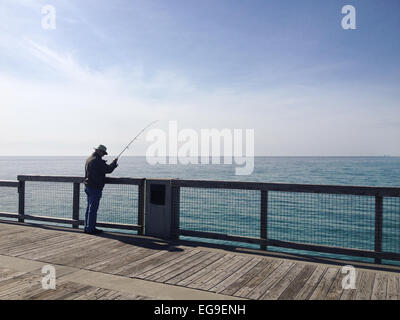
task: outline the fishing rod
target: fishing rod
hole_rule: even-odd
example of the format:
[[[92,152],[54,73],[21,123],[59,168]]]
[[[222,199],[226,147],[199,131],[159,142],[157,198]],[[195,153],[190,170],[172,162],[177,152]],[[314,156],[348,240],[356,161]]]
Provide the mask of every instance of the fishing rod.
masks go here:
[[[121,152],[117,157],[115,160],[118,160],[121,156],[130,146],[147,128],[151,126],[155,123],[159,121],[160,120],[157,120],[152,122],[140,131],[129,143]]]

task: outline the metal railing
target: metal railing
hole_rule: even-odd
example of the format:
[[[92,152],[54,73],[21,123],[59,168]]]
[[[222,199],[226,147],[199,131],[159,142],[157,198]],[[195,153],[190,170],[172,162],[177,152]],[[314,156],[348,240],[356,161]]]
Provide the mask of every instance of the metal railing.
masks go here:
[[[70,224],[74,228],[84,224],[84,210],[87,206],[81,206],[81,203],[84,198],[84,194],[81,190],[81,186],[83,182],[83,177],[51,176],[37,176],[21,175],[17,177],[17,181],[0,181],[0,187],[10,187],[17,188],[18,192],[18,213],[0,212],[0,217],[15,218],[20,222],[27,220],[32,220],[62,224]],[[134,230],[143,235],[144,217],[144,179],[122,178],[106,178],[106,185],[103,191],[103,198],[116,201],[108,206],[110,212],[109,216],[111,221],[102,221],[101,211],[99,211],[97,226],[116,229]],[[122,188],[122,187],[135,186],[136,190],[125,191],[124,197],[123,201],[119,201],[118,196],[122,192],[107,192],[110,186]],[[115,212],[118,208],[118,205],[131,223],[124,223],[120,221],[115,222]],[[123,207],[119,203],[126,203]]]
[[[377,264],[384,260],[400,260],[400,187],[378,187],[315,185],[221,181],[188,180],[170,179],[171,194],[170,210],[171,216],[171,237],[178,240],[180,236],[255,244],[262,250],[275,247],[322,253],[373,258]],[[18,213],[0,212],[0,217],[15,218],[20,222],[34,220],[72,225],[74,229],[84,223],[82,217],[86,205],[81,205],[86,196],[81,190],[83,177],[37,176],[19,175],[16,181],[0,181],[0,187],[18,189]],[[120,178],[107,178],[97,225],[105,228],[135,230],[140,234],[145,234],[145,220],[146,210],[151,210],[145,207],[146,199],[145,191],[146,179]]]
[[[268,246],[341,255],[374,258],[376,263],[381,263],[381,259],[400,260],[400,187],[375,187],[287,184],[218,181],[172,180],[174,235],[205,238],[218,240],[258,244],[264,251]]]

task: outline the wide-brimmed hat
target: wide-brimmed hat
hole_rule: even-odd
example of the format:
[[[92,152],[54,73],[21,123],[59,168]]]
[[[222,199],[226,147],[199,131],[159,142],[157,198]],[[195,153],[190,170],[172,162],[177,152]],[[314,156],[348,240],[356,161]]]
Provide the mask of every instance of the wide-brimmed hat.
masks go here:
[[[97,148],[94,149],[97,150],[102,151],[106,154],[104,155],[108,155],[107,150],[106,152],[107,148],[105,146],[100,144]]]

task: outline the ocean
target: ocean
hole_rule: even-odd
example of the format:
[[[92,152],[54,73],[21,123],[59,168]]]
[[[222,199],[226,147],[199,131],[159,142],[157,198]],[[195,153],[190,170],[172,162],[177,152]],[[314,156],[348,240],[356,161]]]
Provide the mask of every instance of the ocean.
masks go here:
[[[206,165],[150,165],[144,157],[131,157],[127,156],[120,159],[118,167],[109,177],[164,178],[268,182],[367,186],[400,186],[400,157],[255,157],[253,174],[241,176],[235,175],[236,164]],[[374,236],[374,197],[346,196],[323,196],[319,198],[311,194],[284,194],[271,192],[269,200],[269,218],[268,235],[274,239],[373,250]],[[233,190],[193,190],[184,187],[181,191],[181,227],[185,229],[232,234],[257,237],[259,230],[259,194],[253,191]],[[20,157],[2,156],[0,160],[0,180],[16,180],[17,174],[83,176],[86,157]],[[58,191],[49,184],[31,182],[27,184],[26,213],[71,218],[72,202],[72,184],[57,184]],[[137,206],[136,186],[122,187],[106,186],[98,219],[102,221],[125,223],[136,223],[132,214],[132,205]],[[400,201],[396,199],[389,199],[384,204],[384,249],[400,254]],[[17,212],[17,196],[15,190],[8,188],[0,188],[0,212]],[[84,192],[81,188],[80,218],[83,219],[86,205]],[[338,257],[346,259],[350,257],[317,253],[312,255]],[[302,253],[297,251],[268,247],[271,250]],[[198,239],[203,241],[233,244],[223,241]],[[252,247],[252,245],[234,243],[236,245]],[[356,258],[366,262],[372,259]]]
[[[159,165],[152,165],[148,164],[145,157],[127,157],[120,158],[119,166],[110,176],[121,177],[168,178],[246,181],[315,184],[362,185],[371,186],[400,186],[400,157],[256,157],[253,174],[240,176],[235,175],[236,164],[206,165]],[[0,161],[0,180],[15,180],[17,175],[26,174],[51,175],[69,175],[80,176],[84,175],[84,165],[86,157],[21,157],[1,156]],[[107,157],[111,161],[112,157]]]

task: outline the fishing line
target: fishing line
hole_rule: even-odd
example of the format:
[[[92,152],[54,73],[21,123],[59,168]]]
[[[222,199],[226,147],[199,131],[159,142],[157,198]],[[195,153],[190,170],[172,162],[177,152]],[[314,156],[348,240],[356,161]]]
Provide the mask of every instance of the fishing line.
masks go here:
[[[157,120],[152,122],[141,130],[128,144],[121,152],[117,157],[115,160],[118,160],[121,156],[129,147],[146,129],[154,124],[160,120]]]

